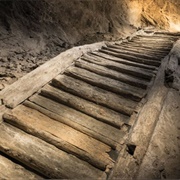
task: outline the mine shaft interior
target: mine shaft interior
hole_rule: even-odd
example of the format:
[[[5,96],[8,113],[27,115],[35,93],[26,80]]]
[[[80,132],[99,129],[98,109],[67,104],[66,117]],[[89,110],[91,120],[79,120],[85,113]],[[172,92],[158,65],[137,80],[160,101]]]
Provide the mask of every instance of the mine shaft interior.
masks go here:
[[[180,174],[180,0],[37,0],[0,0],[0,7],[0,179],[114,179],[180,179]]]

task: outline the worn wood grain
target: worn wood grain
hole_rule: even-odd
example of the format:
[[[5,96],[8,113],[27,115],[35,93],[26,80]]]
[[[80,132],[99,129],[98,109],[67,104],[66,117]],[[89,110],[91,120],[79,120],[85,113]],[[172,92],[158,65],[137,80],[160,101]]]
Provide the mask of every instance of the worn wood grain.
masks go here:
[[[133,38],[129,41],[128,42],[132,43],[130,42],[134,43],[141,44],[141,43],[149,45],[154,45],[155,46],[156,44],[157,47],[168,48],[168,46],[172,45],[172,42],[171,41],[157,40],[153,39],[155,40],[151,39],[147,40],[146,39],[144,40],[143,38],[135,39]],[[159,42],[158,44],[156,43]]]
[[[156,55],[152,55],[144,52],[145,53],[139,53],[125,50],[117,49],[110,47],[102,47],[102,49],[103,49],[114,52],[120,54],[127,54],[133,56],[142,58],[151,60],[155,60],[160,61],[162,57],[161,57],[158,55],[154,56]]]
[[[163,37],[168,35],[169,36],[175,37],[173,36],[177,37],[175,36],[179,37],[180,36],[180,32],[170,32],[164,31],[166,32],[161,31],[157,31],[153,33],[156,35],[163,35]]]
[[[140,77],[138,78],[144,79],[151,80],[154,75],[156,72],[157,71],[153,71],[145,69],[138,67],[129,66],[124,64],[121,64],[117,62],[113,62],[102,58],[89,56],[86,55],[81,58],[82,59],[89,62],[99,65],[104,66],[109,69],[117,71],[123,73],[135,76],[136,77]]]
[[[137,62],[148,65],[151,65],[159,67],[161,63],[158,61],[148,60],[143,58],[137,57],[131,55],[125,54],[116,53],[108,50],[100,49],[99,51],[109,55],[112,55],[113,56],[122,58],[127,59],[130,61]]]
[[[166,33],[161,31],[161,32],[156,31],[156,32],[148,30],[143,31],[149,33],[153,33],[153,35],[143,34],[145,35],[136,35],[139,37],[146,37],[161,38],[165,39],[174,38],[175,39],[179,36],[180,36],[178,32],[174,33],[172,32],[168,32],[165,34],[163,33]]]
[[[21,129],[26,132],[38,137],[47,142],[66,152],[74,155],[100,169],[105,170],[107,166],[113,166],[113,161],[107,153],[111,151],[111,148],[103,143],[92,138],[66,125],[52,119],[35,110],[22,105],[21,105],[16,108],[11,111],[11,112],[4,115],[4,120],[9,123]]]
[[[75,177],[79,179],[90,178],[94,178],[96,179],[102,177],[103,172],[95,168],[89,164],[71,155],[64,152],[40,139],[26,133],[16,128],[5,123],[0,125],[1,136],[0,137],[0,150],[9,156],[14,158],[23,163],[42,174],[43,174],[49,178],[55,178],[59,179],[66,178],[71,178],[71,179]]]
[[[22,102],[27,98],[36,92],[41,87],[47,83],[53,78],[64,71],[66,68],[72,64],[74,60],[78,59],[81,55],[87,52],[92,51],[101,47],[105,43],[99,43],[92,45],[88,45],[81,47],[75,47],[62,53],[44,64],[33,71],[24,76],[17,81],[11,85],[7,87],[0,92],[0,100],[3,100],[3,103],[7,106],[11,108],[13,108]]]
[[[157,50],[155,49],[159,50],[163,50],[161,49],[169,51],[171,49],[172,45],[167,45],[169,46],[165,45],[167,46],[157,45],[157,42],[156,44],[152,44],[146,43],[148,44],[140,42],[139,43],[137,42],[125,42],[127,43],[122,43],[121,45],[136,46],[146,48]]]
[[[0,179],[15,179],[22,180],[27,179],[32,180],[43,179],[43,178],[37,175],[32,172],[31,172],[20,165],[17,164],[13,162],[5,157],[1,155],[0,156]]]
[[[161,52],[151,49],[145,49],[137,47],[133,47],[129,48],[124,46],[120,46],[113,44],[115,45],[107,45],[107,47],[114,48],[114,49],[118,49],[129,52],[131,51],[132,52],[140,53],[144,54],[148,54],[152,56],[158,56],[162,58],[163,57],[167,54],[167,52],[159,51]]]
[[[146,43],[144,44],[154,44],[154,46],[157,42],[158,43],[157,46],[165,47],[167,44],[167,46],[171,45],[172,41],[171,43],[171,40],[156,39],[152,39],[138,38],[132,38],[129,42]]]
[[[110,92],[94,86],[88,84],[79,80],[75,79],[71,77],[68,77],[64,75],[60,75],[58,76],[52,80],[52,84],[56,87],[57,87],[73,94],[88,100],[92,101],[96,103],[112,109],[121,113],[128,114],[126,115],[131,115],[137,105],[137,102],[132,101],[122,97]],[[78,88],[81,87],[81,89]]]
[[[149,65],[147,65],[140,63],[129,61],[129,60],[116,57],[103,53],[96,51],[89,53],[88,55],[92,56],[90,57],[94,57],[98,58],[96,57],[103,59],[101,58],[108,60],[114,61],[122,64],[129,65],[134,67],[138,67],[149,70],[157,70],[157,67]],[[85,57],[86,57],[86,55],[82,56]]]
[[[126,116],[110,109],[91,102],[84,99],[61,90],[48,85],[47,85],[41,90],[41,94],[47,97],[64,104],[82,112],[95,118],[103,122],[119,128],[129,121],[129,116]]]
[[[148,82],[143,80],[141,80],[132,76],[115,71],[99,65],[92,63],[91,63],[87,61],[79,60],[75,62],[75,64],[76,66],[87,70],[103,76],[108,77],[113,79],[118,80],[131,85],[145,89],[147,88],[148,84]]]
[[[109,125],[103,123],[85,114],[80,112],[61,104],[46,98],[38,95],[34,95],[34,96],[30,98],[30,101],[58,115],[59,117],[58,121],[59,121],[76,129],[96,139],[109,145],[114,148],[119,142],[120,139],[124,136],[124,132],[116,128]]]
[[[170,50],[169,49],[165,49],[160,47],[147,46],[143,45],[138,45],[134,43],[133,44],[131,43],[125,43],[121,44],[115,43],[115,45],[123,48],[129,48],[127,49],[131,48],[135,49],[134,48],[143,50],[147,51],[145,50],[150,50],[154,52],[161,53],[166,53],[164,52],[168,53]]]
[[[146,92],[146,91],[140,88],[134,87],[125,83],[109,78],[102,76],[101,76],[97,74],[86,70],[81,68],[75,67],[71,66],[73,67],[69,67],[65,72],[65,74],[67,74],[73,77],[84,81],[88,83],[96,86],[110,91],[126,97],[127,98],[134,100],[139,101],[145,96]]]
[[[3,120],[3,118],[2,118],[4,113],[8,111],[8,107],[7,109],[6,106],[2,105],[0,105],[0,124]]]
[[[154,39],[167,40],[171,40],[172,37],[168,36],[163,36],[155,34],[151,35],[140,35],[139,33],[139,35],[132,37],[135,38],[141,38],[150,39]]]

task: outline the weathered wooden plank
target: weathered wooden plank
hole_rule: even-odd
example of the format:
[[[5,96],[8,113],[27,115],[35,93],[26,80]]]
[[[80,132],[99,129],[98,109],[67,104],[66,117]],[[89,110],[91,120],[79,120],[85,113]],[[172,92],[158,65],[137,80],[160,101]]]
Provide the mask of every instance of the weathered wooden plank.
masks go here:
[[[0,140],[0,151],[1,151],[8,155],[32,168],[42,174],[43,174],[49,178],[55,178],[59,179],[66,178],[71,178],[71,179],[75,177],[79,179],[90,178],[102,178],[103,172],[95,168],[89,164],[75,157],[60,150],[54,146],[49,144],[42,140],[26,133],[16,128],[5,123],[1,123],[0,128],[1,133]]]
[[[127,98],[134,100],[139,101],[145,96],[146,92],[145,90],[135,87],[132,86],[122,82],[109,78],[102,76],[99,75],[81,68],[75,67],[70,67],[65,71],[65,75],[66,74],[84,81],[88,83],[96,86],[110,91],[126,97]]]
[[[0,124],[3,120],[3,118],[2,117],[5,112],[8,111],[8,107],[7,109],[4,105],[0,105]]]
[[[160,61],[162,57],[159,57],[157,54],[156,56],[148,54],[149,53],[138,53],[130,51],[129,51],[118,49],[113,48],[109,47],[102,47],[102,49],[103,49],[114,52],[120,54],[126,54],[138,57],[147,59],[151,60],[155,60]]]
[[[157,45],[157,43],[155,44],[148,44],[142,43],[130,42],[126,42],[128,43],[124,43],[120,44],[122,45],[137,46],[145,48],[155,49],[159,49],[157,50],[162,49],[160,50],[164,49],[162,50],[167,50],[167,51],[171,49],[171,48],[170,44],[168,47],[167,45],[165,46]]]
[[[172,42],[166,43],[164,42],[162,45],[161,43],[157,41],[158,42],[154,41],[155,42],[151,43],[150,42],[146,44],[145,41],[141,40],[137,40],[133,41],[130,41],[128,42],[133,44],[134,43],[137,45],[141,45],[139,46],[143,45],[144,47],[144,45],[148,46],[152,45],[155,49],[158,48],[165,49],[163,50],[168,50],[172,48]]]
[[[153,35],[163,35],[163,37],[170,36],[180,36],[180,33],[178,32],[173,32],[163,31],[165,32],[161,31],[157,31],[153,33],[155,34]]]
[[[145,54],[147,54],[147,53],[151,55],[152,56],[156,56],[156,55],[160,57],[164,57],[167,53],[168,52],[159,51],[161,52],[151,49],[145,49],[137,47],[127,47],[115,45],[108,45],[106,46],[112,48],[116,49],[120,49],[124,51],[131,52],[129,51],[133,52]]]
[[[157,70],[157,67],[149,65],[147,65],[140,63],[134,62],[124,59],[120,58],[105,54],[105,53],[98,52],[94,51],[94,52],[88,54],[88,56],[95,57],[93,58],[97,57],[96,58],[98,57],[99,58],[108,60],[117,62],[122,64],[129,65],[134,67],[138,67],[149,70]],[[84,57],[86,57],[87,55],[87,54],[83,56]]]
[[[131,39],[134,41],[138,41],[139,42],[140,41],[146,43],[146,42],[149,43],[147,42],[154,43],[152,42],[156,43],[159,42],[158,45],[162,45],[167,44],[167,45],[173,43],[175,40],[175,38],[167,38],[169,39],[165,38],[167,39],[163,38],[152,38],[145,36],[147,37],[135,37]]]
[[[145,89],[146,89],[148,85],[147,81],[144,81],[137,78],[135,78],[132,76],[121,73],[107,68],[96,64],[90,63],[86,61],[80,60],[79,60],[75,62],[75,65],[78,67],[83,68],[87,70],[91,71],[97,74],[102,75],[106,77],[109,77],[113,79],[118,80],[131,85]]]
[[[135,76],[136,77],[143,79],[151,80],[154,75],[154,73],[157,71],[153,71],[137,67],[129,66],[124,64],[120,64],[120,63],[107,60],[102,58],[89,56],[86,55],[81,58],[82,59],[89,62],[99,65],[104,66],[110,69],[115,70],[119,72],[120,72]]]
[[[10,160],[5,157],[1,155],[0,156],[0,179],[15,179],[22,180],[27,179],[32,180],[43,179],[43,178],[29,171],[23,167],[17,164],[16,164]]]
[[[168,51],[167,50],[165,51],[161,49],[154,49],[146,48],[139,46],[132,45],[134,46],[122,45],[124,46],[112,45],[115,46],[117,48],[122,49],[126,49],[124,50],[131,49],[132,51],[139,52],[146,52],[151,54],[156,55],[156,54],[160,56],[164,56],[168,54]]]
[[[124,59],[128,59],[129,61],[138,62],[143,64],[157,66],[157,67],[160,66],[161,63],[158,61],[149,60],[138,57],[132,56],[133,55],[123,54],[112,52],[108,50],[100,49],[99,52],[103,52],[103,53],[117,57],[124,58]]]
[[[152,50],[159,53],[164,53],[165,52],[167,53],[171,50],[167,49],[164,49],[160,47],[147,46],[143,45],[138,45],[134,43],[133,44],[131,43],[126,43],[120,44],[116,43],[114,44],[120,47],[129,48],[135,48],[145,50]]]
[[[103,122],[119,128],[125,123],[128,124],[129,118],[129,117],[119,113],[110,109],[96,104],[81,98],[77,96],[75,96],[69,93],[65,92],[61,90],[48,85],[47,85],[41,90],[41,94],[56,101],[60,102],[75,109],[80,111],[97,119]]]
[[[156,55],[155,54],[161,57],[162,56],[164,56],[164,54],[167,54],[167,50],[159,49],[159,50],[155,48],[144,48],[140,46],[136,45],[134,45],[131,47],[127,45],[124,45],[120,46],[122,45],[112,44],[114,45],[110,44],[109,45],[107,44],[108,47],[110,47],[124,50],[129,51],[145,53],[152,55]]]
[[[116,128],[101,122],[85,114],[80,112],[61,104],[51,100],[39,95],[35,95],[30,98],[30,101],[52,112],[56,113],[59,117],[58,121],[59,121],[76,129],[96,139],[109,145],[114,148],[119,142],[120,139],[124,136],[124,132],[123,132]]]
[[[9,123],[21,129],[26,132],[38,137],[62,150],[72,154],[100,169],[105,170],[107,166],[113,166],[113,161],[107,153],[111,151],[111,148],[103,143],[92,138],[66,125],[52,119],[35,110],[22,105],[20,105],[11,111],[11,112],[4,115],[4,120]]]
[[[138,42],[139,43],[140,42],[148,44],[157,44],[155,43],[159,42],[158,45],[158,46],[162,46],[169,45],[173,42],[170,42],[173,40],[168,39],[164,40],[166,39],[154,38],[149,38],[149,39],[146,37],[142,38],[134,37],[136,38],[132,38],[129,42]]]
[[[0,100],[2,99],[4,104],[9,107],[13,108],[22,102],[36,92],[41,87],[47,83],[53,78],[64,71],[67,67],[71,65],[73,61],[77,59],[83,54],[87,52],[95,50],[99,48],[103,45],[106,45],[103,43],[98,43],[96,44],[83,46],[81,47],[75,47],[62,53],[44,64],[33,71],[24,76],[17,81],[11,85],[7,87],[0,92]]]
[[[165,48],[169,48],[167,47],[171,46],[172,42],[171,44],[171,41],[164,41],[154,40],[148,39],[150,40],[137,39],[133,40],[133,39],[127,42],[130,42],[138,44],[145,44],[155,46]],[[159,42],[158,44],[156,43]]]
[[[150,37],[157,38],[170,39],[177,39],[178,37],[175,37],[172,35],[173,36],[169,35],[165,34],[167,35],[160,34],[162,33],[152,32],[155,34],[151,35],[146,34],[148,35],[143,34],[145,35],[137,35],[137,37],[139,37],[144,38],[142,37],[147,38],[152,38]],[[180,35],[174,34],[176,36],[176,35],[178,36]]]
[[[170,40],[175,38],[170,36],[165,36],[157,35],[153,34],[155,35],[138,35],[132,38],[146,39],[150,39],[161,40]]]
[[[64,75],[60,75],[58,76],[52,80],[52,83],[54,86],[64,90],[78,96],[96,103],[112,109],[121,113],[128,114],[126,115],[131,115],[133,112],[137,104],[136,102],[132,101],[122,97],[110,92],[97,87],[95,87],[79,80],[75,79],[71,77],[68,77]]]

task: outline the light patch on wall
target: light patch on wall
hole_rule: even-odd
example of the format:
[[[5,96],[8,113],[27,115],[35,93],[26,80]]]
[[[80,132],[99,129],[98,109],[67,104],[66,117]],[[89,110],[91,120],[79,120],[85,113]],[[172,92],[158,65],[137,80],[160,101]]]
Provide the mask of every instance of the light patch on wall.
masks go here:
[[[170,24],[170,26],[169,30],[175,32],[180,32],[180,21],[179,23],[175,23],[170,21],[169,26]]]
[[[130,24],[131,24],[137,27],[141,26],[141,20],[140,22],[141,18],[142,8],[142,3],[141,3],[138,1],[133,1],[129,2],[128,6],[128,10],[129,20]]]

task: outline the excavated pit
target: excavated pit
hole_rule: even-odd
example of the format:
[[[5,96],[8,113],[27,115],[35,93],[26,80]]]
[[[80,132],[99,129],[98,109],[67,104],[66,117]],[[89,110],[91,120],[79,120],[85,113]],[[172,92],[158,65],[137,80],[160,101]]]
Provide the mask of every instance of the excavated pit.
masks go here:
[[[118,0],[86,1],[75,0],[71,1],[61,0],[23,1],[15,0],[13,1],[0,1],[0,65],[0,130],[0,179],[23,178],[34,179],[48,178],[69,179],[75,178],[130,179],[141,179],[180,178],[180,149],[179,138],[180,108],[179,92],[180,88],[179,63],[179,55],[180,21],[180,2],[176,0],[166,0],[152,1],[134,0],[122,1]],[[77,47],[81,45],[95,43],[99,43]]]

